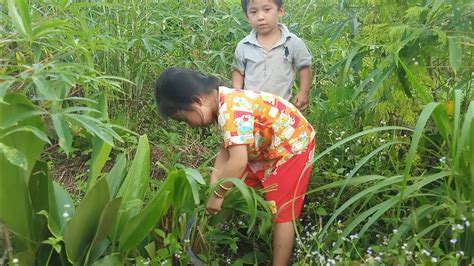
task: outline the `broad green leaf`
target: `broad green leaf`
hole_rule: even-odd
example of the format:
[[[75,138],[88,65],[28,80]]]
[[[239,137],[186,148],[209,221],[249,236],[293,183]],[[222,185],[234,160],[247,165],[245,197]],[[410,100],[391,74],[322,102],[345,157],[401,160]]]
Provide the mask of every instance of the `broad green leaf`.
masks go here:
[[[23,154],[24,158],[18,160],[11,157],[5,158],[3,150],[0,156],[0,219],[12,233],[12,244],[18,254],[26,254],[25,261],[34,257],[38,246],[37,238],[38,234],[34,227],[34,212],[29,193],[28,185],[31,172],[43,149],[45,143],[36,137],[33,133],[26,131],[20,131],[3,138],[1,143],[3,147],[10,147]],[[5,120],[14,115],[34,111],[35,107],[31,103],[24,95],[13,93],[5,94],[4,101],[0,103],[0,124],[5,124]],[[44,130],[44,125],[39,116],[33,116],[18,122],[18,126],[30,126],[38,128],[40,130]],[[17,166],[11,163],[10,160],[17,161],[22,167]],[[6,130],[0,129],[0,135],[4,134]],[[29,256],[33,253],[33,257]]]
[[[14,79],[4,80],[0,85],[0,103],[4,103],[3,98],[7,92],[8,90],[15,81]]]
[[[47,112],[36,110],[33,111],[23,112],[7,117],[3,120],[1,122],[3,123],[0,125],[0,129],[5,129],[10,127],[15,126],[20,122],[28,118],[38,116],[45,115],[48,113]]]
[[[81,264],[97,232],[101,216],[104,209],[110,199],[110,195],[107,182],[105,178],[103,178],[95,184],[93,188],[87,193],[78,206],[75,214],[71,219],[64,234],[64,241],[68,258],[71,263],[76,264]]]
[[[122,197],[122,206],[119,215],[118,221],[112,235],[112,240],[118,240],[124,228],[129,220],[140,212],[140,208],[136,207],[132,209],[126,209],[126,206],[131,203],[137,201],[143,202],[145,194],[149,186],[150,172],[150,149],[147,137],[144,135],[139,138],[137,150],[133,161],[129,171],[117,195],[118,197]]]
[[[91,158],[89,161],[90,169],[89,173],[88,186],[88,190],[94,185],[102,170],[105,164],[109,157],[109,155],[113,147],[111,146],[98,137],[94,135],[92,146],[93,146]]]
[[[86,264],[90,263],[89,258],[92,251],[94,248],[99,247],[103,240],[105,240],[107,236],[112,230],[116,220],[121,203],[121,198],[115,198],[106,205],[101,215],[97,230],[95,235],[93,239],[88,253],[86,259]]]
[[[452,37],[451,35],[448,39],[449,57],[449,61],[450,65],[453,70],[453,71],[457,73],[461,66],[462,62],[462,50],[461,46],[457,37]]]
[[[66,154],[69,154],[72,144],[72,136],[71,131],[67,123],[64,118],[65,118],[63,114],[57,113],[59,114],[52,114],[51,117],[53,124],[54,128],[59,139],[59,144]]]
[[[53,236],[57,238],[62,238],[66,225],[69,220],[75,213],[75,208],[71,197],[67,191],[59,184],[53,181],[52,189],[49,193],[49,211],[40,211],[39,214],[45,216],[48,221],[48,227]]]
[[[125,154],[123,153],[119,155],[118,155],[116,159],[116,161],[114,165],[106,177],[109,185],[109,189],[112,197],[115,197],[122,183],[125,176],[126,160]]]
[[[170,206],[172,197],[170,196],[175,188],[174,185],[174,180],[170,179],[174,176],[171,173],[162,184],[159,190],[158,190],[153,198],[141,212],[130,220],[126,225],[120,238],[119,243],[119,250],[123,251],[127,251],[133,248],[137,245],[151,232],[158,221],[166,212]]]
[[[32,207],[35,214],[34,217],[35,228],[37,236],[36,239],[42,240],[46,239],[49,235],[47,228],[47,220],[38,213],[44,211],[49,211],[50,207],[49,200],[51,196],[50,194],[53,190],[53,184],[50,176],[49,169],[47,163],[41,161],[37,161],[30,177],[29,183],[29,187],[30,197],[32,203]]]
[[[110,254],[99,260],[94,262],[92,265],[93,266],[114,266],[121,265],[122,263],[120,255],[116,254]]]
[[[1,139],[11,134],[22,131],[25,131],[33,133],[36,137],[45,142],[49,144],[51,144],[51,143],[45,133],[36,127],[27,125],[28,126],[22,126],[11,128],[7,130],[0,135],[0,139]]]
[[[3,143],[0,142],[0,151],[4,158],[8,161],[15,166],[17,166],[25,170],[27,170],[27,166],[28,162],[26,157],[25,154],[24,154],[13,147],[8,146]]]

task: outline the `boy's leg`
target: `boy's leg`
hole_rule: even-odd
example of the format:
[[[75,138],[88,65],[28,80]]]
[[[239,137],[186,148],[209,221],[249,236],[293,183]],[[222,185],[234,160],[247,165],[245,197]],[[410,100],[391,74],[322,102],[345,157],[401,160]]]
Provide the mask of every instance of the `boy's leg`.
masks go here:
[[[292,221],[288,221],[290,222],[275,223],[273,233],[273,266],[288,265],[289,260],[291,256],[293,247],[293,243],[295,234],[294,227]]]

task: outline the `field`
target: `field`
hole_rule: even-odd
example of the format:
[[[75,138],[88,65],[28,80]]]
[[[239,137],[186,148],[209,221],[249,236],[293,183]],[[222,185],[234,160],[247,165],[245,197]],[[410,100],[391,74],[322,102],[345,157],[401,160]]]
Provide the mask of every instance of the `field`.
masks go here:
[[[218,142],[214,128],[193,128],[158,116],[153,98],[154,82],[163,69],[174,66],[187,67],[219,78],[230,84],[232,60],[235,46],[251,29],[237,0],[174,1],[170,0],[99,0],[2,0],[0,7],[0,265],[184,265],[188,264],[221,265],[270,265],[272,220],[261,191],[246,187],[241,179],[231,179],[236,186],[226,197],[222,211],[213,216],[205,215],[206,200],[214,188],[208,181]],[[291,265],[466,265],[474,262],[474,205],[474,85],[474,4],[468,0],[285,0],[285,14],[281,21],[305,41],[313,57],[313,76],[309,107],[303,112],[316,130],[317,144],[313,170],[302,216],[294,224],[297,234]]]

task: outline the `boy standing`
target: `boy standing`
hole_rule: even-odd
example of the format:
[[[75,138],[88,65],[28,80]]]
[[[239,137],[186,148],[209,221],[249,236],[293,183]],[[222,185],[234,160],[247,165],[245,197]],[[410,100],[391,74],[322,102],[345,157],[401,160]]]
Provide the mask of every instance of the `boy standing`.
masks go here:
[[[312,77],[311,64],[311,56],[303,41],[295,35],[289,32],[285,25],[279,23],[279,18],[284,15],[283,4],[283,0],[241,0],[242,7],[246,15],[248,21],[251,25],[253,29],[249,35],[239,42],[236,48],[233,62],[232,83],[233,87],[239,89],[259,90],[278,95],[288,100],[291,98],[291,94],[296,72],[299,72],[300,78],[300,84],[298,92],[293,99],[294,105],[300,109],[306,108],[308,104],[308,95],[311,84]]]

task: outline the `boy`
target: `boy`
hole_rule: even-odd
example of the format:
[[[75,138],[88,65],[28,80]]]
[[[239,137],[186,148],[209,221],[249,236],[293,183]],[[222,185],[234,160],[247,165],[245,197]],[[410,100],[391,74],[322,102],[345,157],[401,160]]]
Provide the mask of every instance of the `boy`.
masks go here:
[[[239,42],[235,50],[234,60],[232,66],[233,70],[232,75],[232,84],[234,88],[240,89],[259,90],[271,93],[282,97],[288,100],[290,99],[293,85],[295,79],[296,71],[299,71],[300,81],[299,91],[294,97],[293,101],[295,106],[300,109],[305,109],[308,104],[308,94],[310,89],[312,77],[311,64],[311,56],[303,41],[295,35],[289,32],[284,25],[279,23],[279,19],[284,13],[282,0],[241,0],[242,7],[248,21],[251,25],[253,29],[249,35]]]

